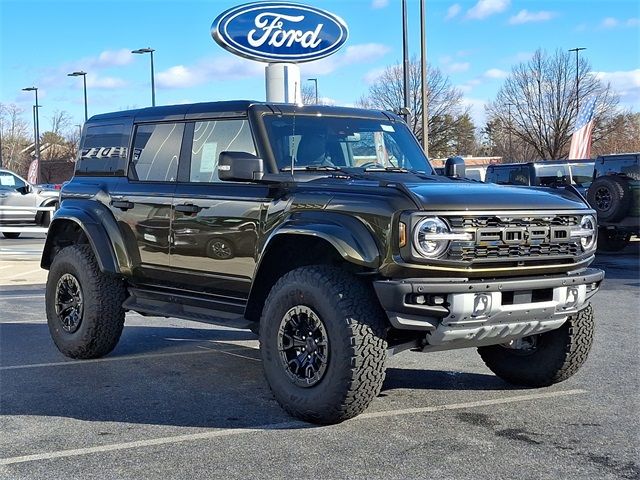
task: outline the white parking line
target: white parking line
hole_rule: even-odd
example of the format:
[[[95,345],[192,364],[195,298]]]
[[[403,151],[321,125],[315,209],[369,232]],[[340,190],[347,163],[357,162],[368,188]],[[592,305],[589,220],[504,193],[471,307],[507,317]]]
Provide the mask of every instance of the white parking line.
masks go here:
[[[42,267],[37,269],[31,270],[24,272],[19,272],[21,273],[11,275],[7,277],[5,277],[5,280],[10,280],[19,277],[21,277],[34,273],[42,272],[43,271]]]
[[[0,300],[10,300],[29,299],[40,298],[44,298],[45,296],[44,294],[40,294],[34,295],[36,294],[32,295],[14,296],[6,296],[0,295]]]
[[[268,424],[251,428],[220,429],[197,433],[150,439],[74,449],[64,450],[28,455],[4,458],[0,459],[0,465],[7,465],[35,461],[69,457],[91,454],[179,443],[200,440],[206,440],[243,434],[258,433],[271,430],[299,428],[310,427],[310,424],[300,421],[292,421],[274,424]],[[366,413],[356,417],[354,421],[420,413],[432,413],[442,411],[464,409],[519,402],[561,397],[586,393],[585,390],[576,389],[571,390],[524,395],[462,403],[422,407],[400,410],[394,410]]]
[[[220,353],[228,355],[242,358],[254,361],[260,362],[260,359],[258,359],[234,353],[228,350],[221,350],[213,349],[202,346],[197,347],[202,349],[209,350],[214,350]],[[246,347],[244,348],[248,349],[251,347]]]
[[[161,353],[156,353],[103,358],[82,360],[72,360],[60,362],[56,362],[32,364],[21,365],[1,366],[0,371],[25,369],[34,368],[41,368],[63,366],[86,364],[97,363],[122,361],[153,358],[168,357],[184,355],[194,355],[208,353],[223,353],[230,354],[228,350],[202,347],[202,350],[192,351],[188,351]],[[244,358],[256,361],[256,358],[246,357],[239,355],[234,355]]]

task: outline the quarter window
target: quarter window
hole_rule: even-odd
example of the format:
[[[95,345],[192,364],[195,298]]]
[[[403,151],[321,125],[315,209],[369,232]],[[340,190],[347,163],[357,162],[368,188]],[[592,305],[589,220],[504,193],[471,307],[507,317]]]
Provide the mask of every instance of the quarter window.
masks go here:
[[[196,122],[195,125],[191,156],[190,177],[190,182],[219,182],[217,166],[220,153],[226,151],[245,152],[255,155],[256,151],[249,125],[248,120],[217,120],[213,121]]]
[[[178,167],[178,163],[184,127],[183,123],[161,123],[163,124],[142,125],[138,126],[135,133],[131,166],[129,176],[135,180],[146,181],[167,181],[172,182],[176,180]]]

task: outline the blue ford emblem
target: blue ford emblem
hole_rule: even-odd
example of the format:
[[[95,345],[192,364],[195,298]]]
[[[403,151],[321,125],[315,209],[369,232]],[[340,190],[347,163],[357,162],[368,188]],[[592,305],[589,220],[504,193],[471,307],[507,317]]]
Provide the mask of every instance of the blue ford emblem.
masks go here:
[[[339,17],[321,9],[310,6],[277,2],[260,2],[242,5],[232,8],[219,15],[212,24],[211,33],[214,40],[224,48],[235,54],[258,61],[300,63],[319,59],[335,53],[348,39],[348,29],[344,21]]]

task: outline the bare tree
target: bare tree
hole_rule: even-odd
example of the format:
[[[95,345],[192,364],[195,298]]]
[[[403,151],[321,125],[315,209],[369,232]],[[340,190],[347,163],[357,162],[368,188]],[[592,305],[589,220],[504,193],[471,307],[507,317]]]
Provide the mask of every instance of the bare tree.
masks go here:
[[[25,174],[29,164],[30,159],[28,155],[23,152],[29,145],[33,143],[33,137],[30,136],[29,127],[22,117],[24,111],[15,104],[0,104],[0,133],[1,137],[2,161],[3,166],[20,174]]]
[[[314,86],[307,83],[303,83],[301,89],[301,93],[302,103],[305,105],[312,105],[316,103],[316,95]]]
[[[461,91],[452,86],[447,76],[443,75],[441,71],[434,67],[428,67],[427,74],[427,103],[428,111],[429,149],[430,155],[436,157],[450,155],[452,148],[451,139],[458,125],[468,113],[468,108],[463,107]],[[367,94],[356,103],[365,108],[376,108],[398,112],[404,103],[403,88],[403,73],[401,64],[387,67],[371,85]],[[409,76],[410,104],[411,117],[410,126],[418,139],[422,138],[421,116],[422,112],[420,63],[418,59],[414,58],[410,61]]]
[[[72,122],[72,118],[70,114],[65,111],[55,110],[51,119],[51,132],[57,135],[63,136],[66,130],[71,126]]]
[[[640,113],[625,112],[618,115],[609,120],[609,124],[604,126],[603,130],[608,130],[609,134],[600,139],[594,147],[592,151],[593,156],[618,153],[640,152]]]
[[[486,107],[489,121],[501,119],[503,124],[512,135],[531,147],[540,159],[557,159],[566,158],[578,111],[576,101],[576,64],[569,52],[557,50],[553,55],[539,49],[530,60],[516,65],[498,93],[495,100]],[[593,145],[597,144],[610,130],[610,120],[617,112],[618,99],[611,89],[592,74],[588,61],[583,56],[578,65],[579,92],[577,96],[582,106],[588,98],[595,97],[596,103],[596,115],[593,138]],[[511,116],[509,119],[509,105],[511,105]]]

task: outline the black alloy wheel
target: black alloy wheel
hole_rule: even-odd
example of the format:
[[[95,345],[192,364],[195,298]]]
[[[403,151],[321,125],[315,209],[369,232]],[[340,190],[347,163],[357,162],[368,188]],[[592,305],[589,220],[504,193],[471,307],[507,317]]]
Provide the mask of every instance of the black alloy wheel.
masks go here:
[[[284,316],[281,321],[278,333],[278,349],[283,368],[286,374],[294,384],[303,387],[311,387],[315,385],[322,379],[328,364],[329,349],[327,332],[323,322],[317,314],[310,307],[303,305],[297,305],[290,309]]]
[[[83,315],[83,297],[82,290],[77,278],[70,273],[66,273],[58,280],[55,293],[55,311],[64,331],[68,333],[74,333],[79,327],[81,323]]]

